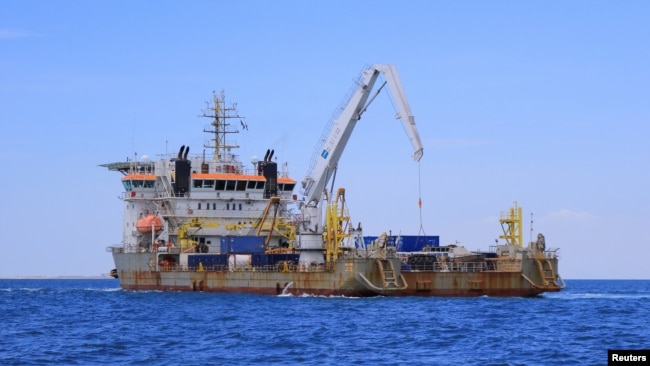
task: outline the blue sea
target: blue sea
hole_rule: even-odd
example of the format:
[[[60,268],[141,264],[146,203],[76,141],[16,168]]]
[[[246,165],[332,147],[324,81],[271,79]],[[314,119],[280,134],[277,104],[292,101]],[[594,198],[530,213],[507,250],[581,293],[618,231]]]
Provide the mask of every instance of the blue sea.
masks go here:
[[[381,297],[371,298],[268,296],[242,294],[135,292],[120,290],[117,279],[0,279],[0,365],[270,365],[274,364],[339,365],[606,365],[608,349],[650,349],[650,280],[567,280],[567,290],[534,298],[393,298]]]

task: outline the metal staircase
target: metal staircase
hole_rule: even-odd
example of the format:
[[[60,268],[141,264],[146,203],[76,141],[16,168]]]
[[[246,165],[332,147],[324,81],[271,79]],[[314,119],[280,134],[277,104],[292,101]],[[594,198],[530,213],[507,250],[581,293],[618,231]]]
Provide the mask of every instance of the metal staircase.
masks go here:
[[[543,287],[559,287],[557,281],[557,277],[551,263],[548,259],[542,259],[536,258],[536,262],[538,266],[540,273],[541,277],[543,280]]]
[[[166,167],[163,166],[162,172],[158,177],[163,187],[163,192],[159,193],[160,200],[165,207],[164,210],[161,210],[163,217],[165,217],[169,223],[171,227],[170,228],[172,231],[177,228],[179,224],[178,219],[176,215],[176,209],[175,205],[174,198],[173,186],[168,177]]]
[[[356,278],[363,286],[377,294],[384,295],[389,295],[406,289],[408,286],[402,274],[397,275],[392,263],[389,259],[376,258],[377,268],[377,272],[381,281],[379,285],[372,283],[364,274],[360,272],[356,274]]]
[[[392,262],[388,260],[384,259],[380,259],[376,259],[379,270],[379,272],[383,281],[383,288],[386,289],[396,288],[400,288],[397,282],[397,279],[395,275],[395,271]]]

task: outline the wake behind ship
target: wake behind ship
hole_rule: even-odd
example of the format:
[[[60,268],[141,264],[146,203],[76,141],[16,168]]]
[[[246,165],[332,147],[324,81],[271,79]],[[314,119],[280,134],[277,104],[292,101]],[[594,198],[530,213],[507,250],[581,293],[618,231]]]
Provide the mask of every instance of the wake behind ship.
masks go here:
[[[470,252],[459,246],[422,245],[405,251],[399,244],[405,238],[395,238],[383,233],[371,239],[364,237],[361,226],[353,227],[345,202],[345,189],[330,192],[325,188],[335,175],[337,164],[356,123],[379,91],[387,84],[396,101],[400,119],[414,148],[414,160],[419,161],[424,151],[395,67],[389,65],[374,65],[362,71],[346,104],[328,125],[327,136],[314,152],[310,170],[300,184],[301,199],[294,191],[298,182],[289,176],[287,163],[278,166],[272,149],[260,149],[264,158],[251,157],[249,168],[240,159],[231,136],[248,127],[233,104],[227,104],[223,93],[216,95],[203,115],[212,122],[203,132],[210,133],[211,141],[200,154],[190,154],[190,147],[183,144],[176,153],[154,161],[148,157],[101,165],[122,174],[124,212],[122,245],[108,247],[116,266],[111,275],[119,279],[121,287],[128,290],[191,291],[360,296],[481,296],[529,296],[548,291],[558,291],[565,286],[558,274],[558,251],[546,249],[543,235],[524,249],[521,237],[521,208],[512,209],[502,221],[505,243],[488,252]],[[370,94],[380,75],[386,79],[371,98]]]

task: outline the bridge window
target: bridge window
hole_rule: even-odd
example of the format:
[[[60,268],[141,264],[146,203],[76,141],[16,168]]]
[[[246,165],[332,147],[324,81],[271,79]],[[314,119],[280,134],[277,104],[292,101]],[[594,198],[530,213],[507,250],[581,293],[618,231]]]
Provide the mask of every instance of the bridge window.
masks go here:
[[[247,181],[243,180],[241,180],[236,182],[236,190],[239,191],[245,191],[247,185]]]
[[[226,181],[224,180],[217,180],[216,182],[215,189],[220,191],[224,190],[226,185]]]
[[[150,188],[154,188],[155,184],[155,180],[151,180],[131,179],[133,180],[128,180],[122,181],[122,183],[126,191],[132,191],[133,189]]]
[[[226,181],[226,190],[229,191],[234,191],[236,186],[236,181],[234,180],[230,180]]]
[[[206,180],[197,179],[193,180],[193,188],[213,188],[215,183],[215,181],[213,180]]]

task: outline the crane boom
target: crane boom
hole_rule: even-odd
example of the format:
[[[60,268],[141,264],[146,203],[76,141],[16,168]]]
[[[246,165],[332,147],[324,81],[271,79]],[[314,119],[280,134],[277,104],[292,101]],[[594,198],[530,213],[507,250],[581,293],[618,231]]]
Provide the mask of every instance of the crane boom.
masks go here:
[[[414,116],[413,116],[396,69],[394,65],[376,65],[384,75],[397,105],[398,111],[397,119],[401,119],[403,125],[414,149],[413,160],[418,161],[423,157],[423,148],[416,126]]]
[[[357,122],[374,97],[367,102],[380,73],[385,76],[386,82],[378,89],[377,94],[387,84],[399,110],[396,118],[401,120],[414,149],[413,159],[418,162],[423,154],[423,149],[414,119],[401,84],[396,68],[392,65],[382,64],[376,64],[364,70],[356,88],[340,115],[336,119],[316,158],[308,175],[303,179],[302,183],[304,202],[307,206],[317,206],[325,188],[335,171],[341,156]]]

